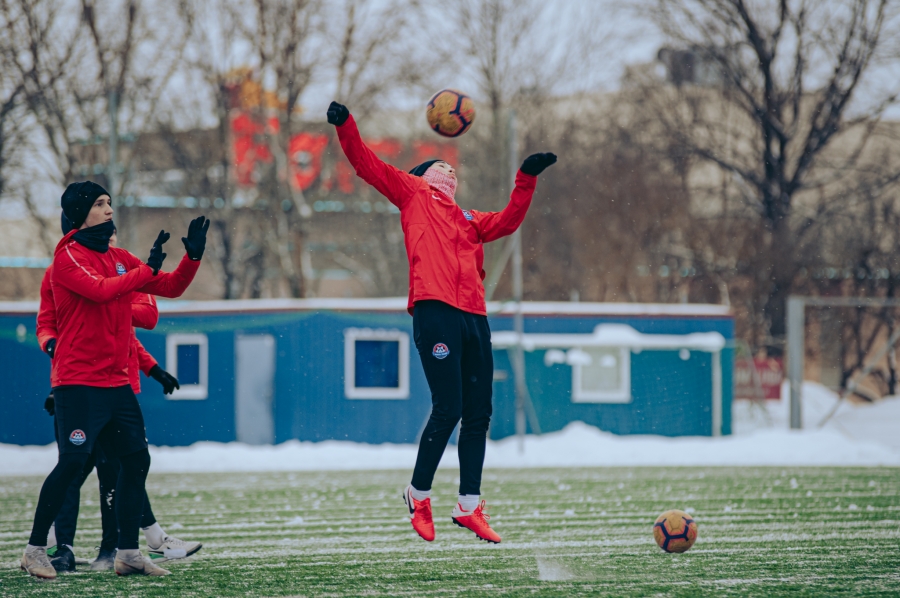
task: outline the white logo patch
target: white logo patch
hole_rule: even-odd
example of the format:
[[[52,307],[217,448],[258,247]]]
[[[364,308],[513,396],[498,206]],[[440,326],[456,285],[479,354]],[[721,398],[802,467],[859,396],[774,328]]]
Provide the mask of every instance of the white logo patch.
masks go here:
[[[474,217],[469,210],[462,210],[462,212],[467,221],[472,221]]]
[[[121,263],[116,263],[116,271],[119,276],[125,275],[126,271],[126,270],[125,266]]]

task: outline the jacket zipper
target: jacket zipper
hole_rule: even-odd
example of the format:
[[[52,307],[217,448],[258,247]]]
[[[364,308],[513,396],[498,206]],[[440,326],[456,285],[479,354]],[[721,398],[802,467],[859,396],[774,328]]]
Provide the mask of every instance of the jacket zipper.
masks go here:
[[[462,302],[460,298],[461,286],[461,261],[459,253],[460,251],[460,237],[461,237],[459,225],[456,223],[456,230],[457,234],[456,243],[456,249],[455,253],[457,261],[458,269],[458,273],[456,289],[457,293],[457,307],[460,308]]]

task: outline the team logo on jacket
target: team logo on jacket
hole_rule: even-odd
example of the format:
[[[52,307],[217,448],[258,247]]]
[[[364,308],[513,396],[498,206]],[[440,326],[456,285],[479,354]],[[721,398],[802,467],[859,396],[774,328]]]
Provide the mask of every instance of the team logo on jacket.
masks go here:
[[[73,444],[77,446],[84,444],[86,440],[86,436],[84,432],[79,429],[75,429],[70,433],[69,441]]]
[[[472,221],[474,217],[469,210],[462,210],[462,212],[467,221]]]
[[[437,343],[434,347],[432,352],[434,357],[440,360],[446,358],[450,353],[449,349],[446,344],[441,343]]]
[[[125,266],[121,263],[116,262],[116,271],[119,276],[125,275],[126,271],[126,270]]]

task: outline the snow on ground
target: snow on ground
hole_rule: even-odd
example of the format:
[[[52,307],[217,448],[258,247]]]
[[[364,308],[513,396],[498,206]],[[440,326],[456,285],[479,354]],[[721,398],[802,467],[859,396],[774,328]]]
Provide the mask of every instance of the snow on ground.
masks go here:
[[[486,468],[673,465],[742,466],[763,465],[786,466],[872,466],[883,465],[900,466],[900,441],[897,429],[900,422],[900,398],[890,398],[870,407],[843,404],[825,427],[817,427],[836,402],[836,395],[818,384],[804,383],[804,431],[788,431],[788,400],[770,401],[763,407],[735,406],[735,436],[719,438],[697,437],[668,438],[657,436],[617,436],[576,421],[561,431],[525,439],[522,452],[517,438],[487,443]],[[251,446],[235,443],[200,442],[188,447],[151,447],[153,472],[201,472],[411,469],[415,463],[416,447],[412,445],[369,445],[342,441],[310,442],[291,441],[275,446]],[[0,444],[0,475],[46,474],[53,468],[57,457],[55,446],[27,447]],[[450,447],[442,460],[443,467],[459,467],[455,447]]]
[[[804,382],[803,389],[802,419],[804,431],[826,430],[836,432],[851,441],[876,443],[890,448],[900,453],[900,397],[888,397],[874,404],[855,404],[844,399],[838,406],[838,394],[815,382]],[[764,407],[745,401],[736,402],[734,406],[734,432],[738,435],[751,434],[762,429],[784,430],[789,427],[790,413],[789,388],[786,382],[782,388],[782,399],[778,401],[765,401]],[[837,404],[837,410],[829,417]]]

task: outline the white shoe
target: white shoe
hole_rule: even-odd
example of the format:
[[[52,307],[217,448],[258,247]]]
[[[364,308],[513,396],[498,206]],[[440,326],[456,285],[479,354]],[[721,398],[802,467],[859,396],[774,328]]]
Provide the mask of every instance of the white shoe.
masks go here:
[[[150,559],[142,555],[139,551],[135,551],[136,554],[122,555],[126,551],[119,550],[116,556],[114,566],[116,574],[120,576],[134,575],[159,576],[171,575],[171,572],[155,565]]]
[[[202,547],[202,543],[185,541],[173,536],[166,536],[161,545],[157,547],[153,547],[148,544],[150,558],[155,562],[164,562],[175,559],[184,558],[192,555],[199,551]]]
[[[57,573],[55,569],[52,565],[44,547],[35,547],[33,548],[26,548],[21,561],[20,568],[33,576],[42,579],[47,579],[49,580],[56,579]]]

